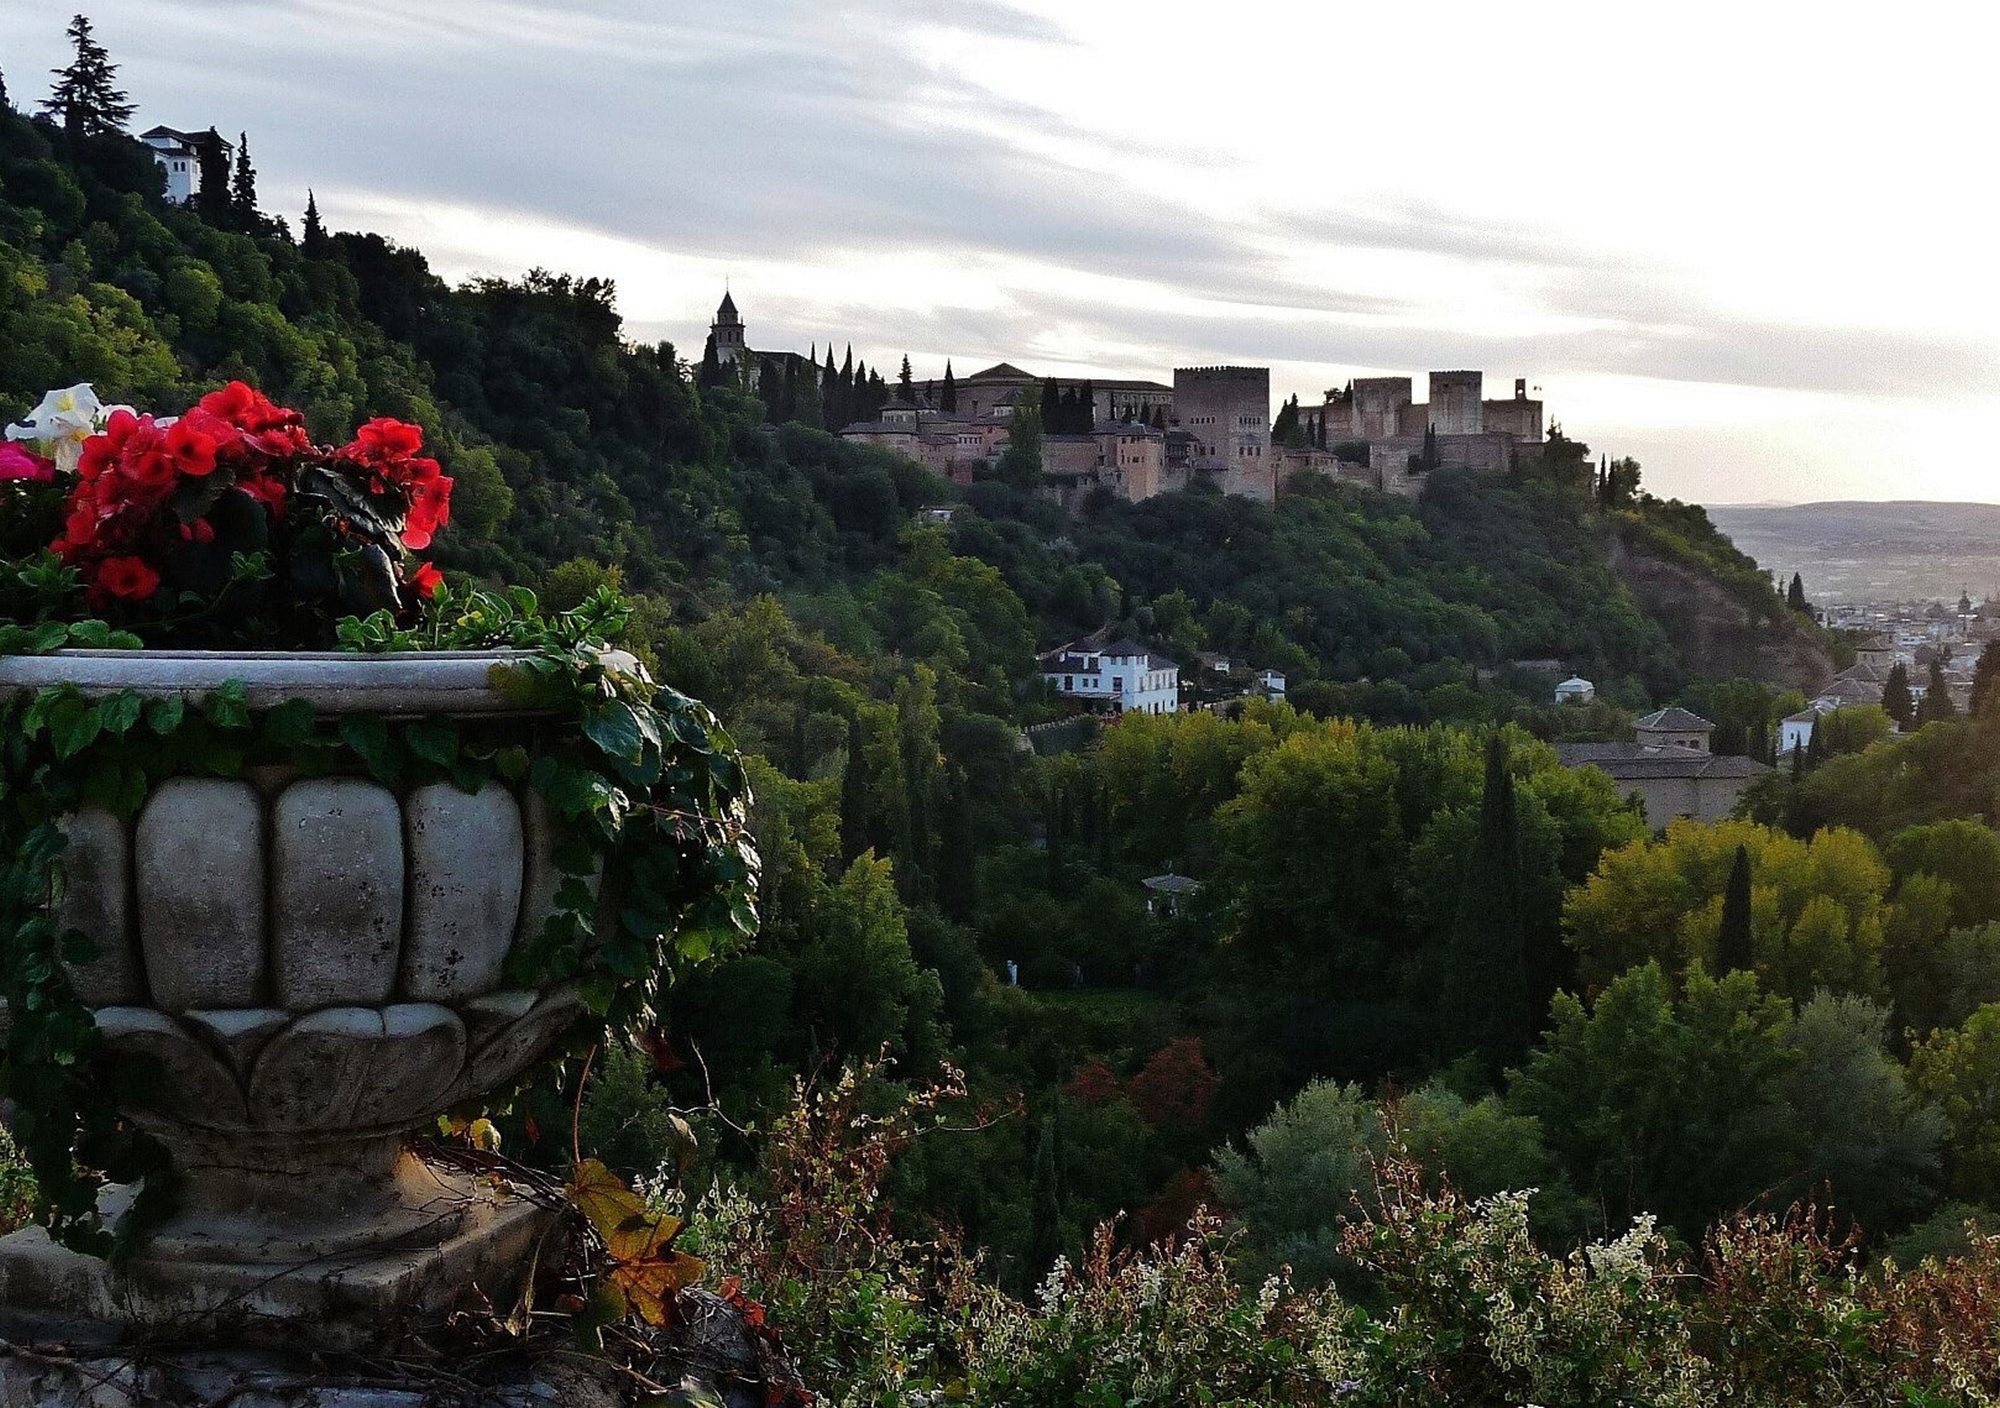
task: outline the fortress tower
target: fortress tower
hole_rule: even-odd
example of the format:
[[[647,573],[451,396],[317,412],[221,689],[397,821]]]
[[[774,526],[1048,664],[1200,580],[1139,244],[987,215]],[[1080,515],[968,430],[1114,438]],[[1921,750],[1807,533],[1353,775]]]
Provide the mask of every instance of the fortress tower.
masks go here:
[[[1406,411],[1413,403],[1412,379],[1408,377],[1372,377],[1353,380],[1352,422],[1343,435],[1338,434],[1336,427],[1329,426],[1329,439],[1350,438],[1369,441],[1396,436],[1402,433],[1402,422]]]
[[[1439,435],[1477,435],[1483,433],[1484,423],[1482,392],[1483,374],[1476,370],[1434,371],[1429,374],[1429,423]]]
[[[1190,468],[1219,474],[1223,491],[1271,501],[1275,498],[1276,464],[1271,445],[1270,369],[1224,366],[1175,369],[1173,403],[1178,425],[1194,437]]]

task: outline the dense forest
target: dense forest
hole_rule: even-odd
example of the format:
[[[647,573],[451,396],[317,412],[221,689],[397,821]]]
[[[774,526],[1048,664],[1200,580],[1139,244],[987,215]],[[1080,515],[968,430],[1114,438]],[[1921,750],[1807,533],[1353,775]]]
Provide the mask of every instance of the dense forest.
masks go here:
[[[1269,1272],[1379,1305],[1402,1262],[1356,1242],[1350,1219],[1393,1230],[1415,1194],[1394,1179],[1450,1179],[1444,1214],[1477,1221],[1514,1205],[1449,1203],[1525,1190],[1523,1225],[1559,1252],[1657,1215],[1661,1256],[1699,1246],[1710,1221],[1822,1197],[1859,1231],[1829,1259],[1958,1246],[2000,1182],[2000,836],[1991,829],[2000,718],[1947,719],[1895,739],[1871,734],[1759,789],[1744,820],[1652,831],[1603,774],[1558,767],[1552,740],[1619,736],[1636,710],[1679,699],[1705,711],[1740,751],[1763,751],[1774,720],[1803,701],[1761,682],[1708,679],[1619,580],[1607,545],[1632,541],[1705,573],[1775,631],[1811,630],[1695,507],[1655,500],[1557,435],[1538,463],[1509,477],[1438,472],[1417,501],[1313,481],[1268,506],[1200,491],[1061,513],[1016,463],[962,488],[819,428],[822,391],[844,394],[829,352],[827,386],[744,386],[670,346],[626,339],[610,283],[565,272],[448,284],[412,248],[262,211],[247,169],[218,198],[168,205],[154,158],[133,140],[0,111],[0,419],[69,382],[168,413],[230,378],[247,379],[333,437],[378,413],[420,422],[457,486],[438,560],[463,579],[530,584],[552,609],[615,585],[635,602],[628,643],[668,682],[711,703],[750,758],[765,879],[761,937],[690,979],[657,1043],[604,1057],[581,1103],[584,1145],[691,1205],[784,1191],[771,1140],[806,1167],[835,1158],[814,1123],[848,1099],[892,1128],[942,1080],[950,1100],[863,1179],[899,1239],[944,1239],[978,1253],[981,1282],[1021,1295],[1067,1264],[1176,1234],[1204,1206],[1231,1229],[1225,1282],[1253,1287]],[[1023,729],[1067,716],[1037,675],[1036,652],[1106,627],[1183,661],[1213,650],[1289,673],[1289,702],[1075,726],[1039,752]],[[568,1159],[566,1092],[528,1091],[504,1123],[509,1151],[542,1163]],[[872,1332],[796,1304],[823,1374],[859,1374]],[[1601,703],[1558,710],[1523,661],[1552,658],[1593,677]],[[1170,871],[1201,882],[1181,903],[1160,903],[1140,881]],[[914,1257],[842,1273],[913,1275]]]

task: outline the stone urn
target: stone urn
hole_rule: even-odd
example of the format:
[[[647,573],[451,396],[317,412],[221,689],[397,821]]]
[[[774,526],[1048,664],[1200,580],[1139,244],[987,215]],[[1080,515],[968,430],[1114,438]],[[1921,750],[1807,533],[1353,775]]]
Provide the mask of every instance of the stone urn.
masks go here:
[[[95,940],[99,956],[70,973],[122,1078],[142,1074],[125,1113],[165,1144],[179,1175],[177,1208],[122,1269],[55,1247],[38,1228],[0,1238],[0,1302],[152,1327],[216,1318],[273,1324],[331,1343],[367,1342],[395,1321],[438,1314],[476,1281],[495,1303],[510,1292],[551,1218],[533,1199],[418,1158],[406,1139],[451,1107],[513,1083],[582,1012],[573,987],[509,987],[503,972],[509,951],[546,923],[558,883],[550,821],[535,794],[489,783],[475,795],[444,782],[397,792],[363,776],[301,777],[270,769],[238,780],[178,776],[158,784],[132,822],[90,809],[66,819],[64,923]],[[304,699],[321,715],[497,717],[521,712],[493,682],[506,652],[381,655],[79,652],[0,659],[0,690],[68,683],[95,697],[126,690],[198,700],[230,680],[243,683],[252,710]]]

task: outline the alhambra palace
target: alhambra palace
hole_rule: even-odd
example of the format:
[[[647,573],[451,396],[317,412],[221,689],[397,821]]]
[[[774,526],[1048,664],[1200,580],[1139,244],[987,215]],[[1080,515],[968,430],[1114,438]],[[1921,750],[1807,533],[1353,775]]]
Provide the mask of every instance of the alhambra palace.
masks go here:
[[[1090,429],[1044,430],[1041,451],[1046,493],[1071,508],[1099,489],[1132,502],[1206,482],[1226,493],[1271,502],[1299,473],[1313,473],[1391,493],[1415,496],[1433,469],[1505,470],[1540,454],[1544,438],[1543,403],[1518,379],[1511,399],[1483,399],[1483,373],[1475,369],[1429,372],[1427,402],[1416,401],[1412,376],[1359,378],[1296,411],[1297,433],[1274,439],[1269,368],[1241,366],[1176,367],[1171,381],[1045,378],[1005,361],[963,378],[909,383],[871,419],[844,425],[840,437],[885,448],[962,484],[999,459],[1010,445],[1015,416],[1062,398],[1086,411]],[[726,293],[709,332],[715,361],[746,386],[755,386],[766,362],[797,372],[814,361],[798,353],[752,351],[732,297]]]

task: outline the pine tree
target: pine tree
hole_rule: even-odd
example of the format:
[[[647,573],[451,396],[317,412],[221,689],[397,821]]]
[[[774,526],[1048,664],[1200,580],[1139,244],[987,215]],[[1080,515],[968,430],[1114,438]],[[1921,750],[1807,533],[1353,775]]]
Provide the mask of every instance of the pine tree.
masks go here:
[[[1916,709],[1915,723],[1920,728],[1929,723],[1947,721],[1957,716],[1957,709],[1950,696],[1944,673],[1945,658],[1941,652],[1931,660],[1928,673],[1925,696]]]
[[[898,383],[898,395],[905,401],[914,403],[916,399],[912,376],[912,370],[908,354],[903,354]]]
[[[110,63],[107,51],[95,40],[90,20],[77,13],[66,30],[75,52],[68,67],[52,71],[57,81],[43,107],[43,114],[59,119],[70,138],[93,137],[123,133],[134,109],[126,93],[115,86],[116,65]]]
[[[2000,643],[1989,642],[1983,648],[1975,666],[1969,710],[1972,717],[1988,717],[2000,711],[2000,701],[1993,694],[1996,684],[2000,684]]]
[[[1900,729],[1908,729],[1912,723],[1915,711],[1915,704],[1909,685],[1907,668],[1899,662],[1892,666],[1883,689],[1882,706],[1884,710]]]
[[[247,133],[240,133],[231,190],[231,206],[238,223],[247,229],[254,227],[258,216],[255,185],[256,173],[250,159],[247,142]]]
[[[1752,933],[1752,884],[1750,860],[1746,846],[1738,845],[1724,896],[1716,949],[1715,975],[1719,977],[1735,971],[1753,970]]]
[[[1509,765],[1509,746],[1505,735],[1496,729],[1488,739],[1478,833],[1462,873],[1459,903],[1451,937],[1443,1004],[1450,1032],[1461,1050],[1476,1050],[1498,1064],[1519,1055],[1533,1039],[1537,1014],[1531,1010],[1531,994],[1551,985],[1550,956],[1536,943],[1535,975],[1531,978],[1515,783]]]
[[[313,191],[309,188],[307,205],[303,214],[301,250],[309,257],[322,257],[328,249],[329,240],[316,205],[316,201]]]
[[[1787,604],[1790,610],[1801,613],[1807,612],[1809,608],[1800,574],[1795,572],[1791,580],[1787,594]]]
[[[939,405],[941,411],[948,413],[954,413],[958,410],[956,386],[951,361],[948,359],[944,375]]]

